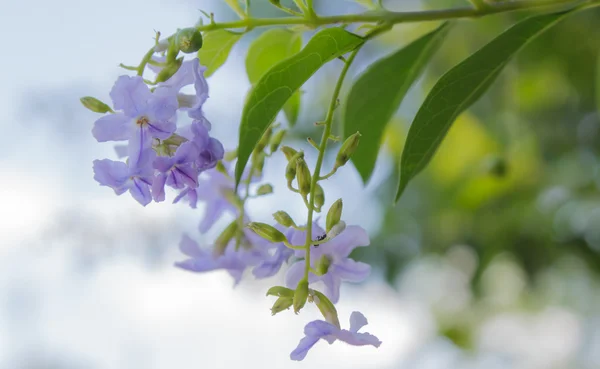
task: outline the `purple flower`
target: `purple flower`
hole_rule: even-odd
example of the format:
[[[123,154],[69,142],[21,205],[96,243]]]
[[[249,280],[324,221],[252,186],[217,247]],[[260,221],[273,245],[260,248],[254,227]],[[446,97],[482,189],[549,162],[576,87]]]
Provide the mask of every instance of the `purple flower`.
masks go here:
[[[194,121],[191,126],[192,142],[196,145],[198,152],[195,162],[199,170],[202,171],[209,169],[214,168],[219,160],[223,159],[224,153],[224,148],[220,141],[210,136],[209,133],[210,126],[200,121]]]
[[[209,91],[208,84],[203,74],[207,68],[201,65],[198,59],[196,58],[191,60],[183,62],[175,74],[168,80],[158,84],[159,88],[166,88],[171,90],[178,94],[179,108],[183,111],[187,111],[189,117],[199,120],[204,119],[202,108],[209,96]],[[181,88],[193,84],[195,89],[195,95],[188,95],[180,93]]]
[[[338,301],[341,281],[360,282],[366,279],[370,273],[370,266],[365,263],[355,261],[347,257],[353,249],[360,246],[368,246],[370,242],[365,230],[358,226],[348,226],[341,234],[326,243],[311,247],[311,267],[318,269],[316,264],[325,263],[326,272],[320,276],[309,273],[309,283],[323,282],[325,286],[325,294],[334,304]],[[290,288],[295,288],[304,275],[305,261],[301,260],[293,264],[288,271],[286,277],[286,285]],[[304,244],[306,237],[306,232],[297,230],[291,239],[291,243],[297,245]],[[318,236],[324,235],[325,231],[315,223],[313,227],[313,235]],[[296,257],[304,257],[305,250],[295,250]]]
[[[159,173],[153,184],[152,193],[156,202],[164,201],[165,197],[165,193],[164,188],[165,184],[177,189],[183,189],[186,185],[189,188],[196,188],[198,185],[198,171],[194,165],[194,162],[199,155],[197,145],[192,142],[186,142],[180,145],[173,157],[165,157],[161,156],[156,158],[153,163],[153,166]]]
[[[202,190],[196,192],[196,196],[197,200],[205,203],[205,209],[204,216],[199,225],[199,229],[201,233],[207,232],[223,214],[228,213],[238,215],[238,210],[235,205],[230,202],[224,195],[224,191],[234,191],[234,183],[232,178],[214,169],[205,172],[208,176],[207,180],[201,178],[199,188]]]
[[[146,149],[141,152],[139,163],[139,167],[132,166],[130,161],[128,164],[107,159],[101,160],[96,160],[93,162],[94,178],[100,185],[111,187],[117,195],[121,195],[128,190],[134,199],[144,206],[151,202],[152,198],[150,191],[153,179],[153,171],[150,165],[156,154],[150,149]]]
[[[177,267],[194,272],[204,272],[222,269],[226,270],[234,279],[236,286],[239,282],[245,269],[249,266],[256,265],[264,257],[264,253],[260,250],[254,248],[250,249],[245,249],[242,245],[237,251],[235,248],[235,241],[232,241],[227,247],[222,255],[215,255],[214,253],[201,249],[198,244],[185,234],[180,244],[180,250],[189,258],[181,262],[174,263]]]
[[[265,253],[263,258],[260,262],[252,271],[253,275],[258,279],[268,278],[276,274],[280,269],[284,262],[287,262],[294,252],[282,243],[273,244],[258,236],[254,239],[250,239],[254,247],[264,249]],[[281,226],[279,225],[275,227],[284,233],[289,240],[294,232],[293,227],[286,230]]]
[[[130,165],[138,168],[142,153],[145,149],[151,147],[152,138],[166,139],[174,132],[176,127],[174,122],[176,110],[178,105],[176,96],[165,90],[157,89],[153,94],[140,76],[129,77],[124,75],[118,78],[110,93],[114,108],[123,112],[106,115],[96,121],[92,133],[99,142],[129,140],[128,150]]]
[[[296,349],[290,355],[290,359],[298,361],[303,360],[310,349],[322,338],[330,344],[338,340],[345,342],[351,345],[358,346],[371,345],[378,348],[382,342],[375,336],[369,333],[358,333],[359,329],[368,324],[367,319],[359,312],[354,311],[350,317],[350,330],[341,329],[330,323],[322,320],[313,321],[307,324],[304,329],[305,337],[301,339]]]

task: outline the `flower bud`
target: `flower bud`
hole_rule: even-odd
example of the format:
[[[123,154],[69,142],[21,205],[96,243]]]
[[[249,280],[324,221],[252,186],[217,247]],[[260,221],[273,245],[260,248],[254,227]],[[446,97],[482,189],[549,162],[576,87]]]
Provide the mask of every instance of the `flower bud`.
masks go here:
[[[293,298],[294,294],[294,290],[281,286],[276,286],[272,287],[268,290],[266,295],[268,296],[287,297]]]
[[[265,161],[266,156],[264,152],[260,151],[258,152],[254,152],[254,153],[251,160],[252,166],[256,171],[255,175],[260,175],[262,172],[264,167]]]
[[[184,53],[192,53],[196,52],[202,48],[203,42],[202,33],[195,28],[192,27],[179,30],[175,37],[175,42],[178,48]]]
[[[297,159],[302,158],[303,158],[304,154],[301,150],[295,154],[289,161],[288,165],[286,166],[286,170],[285,174],[287,181],[288,185],[291,185],[292,181],[294,180],[296,176],[297,166]]]
[[[296,227],[296,225],[294,221],[289,214],[283,211],[278,211],[273,214],[274,219],[281,225],[285,227]]]
[[[315,198],[314,203],[317,212],[320,212],[323,205],[325,201],[325,197],[324,192],[322,188],[319,184],[316,184],[315,193]]]
[[[93,97],[89,96],[85,96],[85,97],[80,98],[81,103],[88,109],[94,112],[103,114],[109,112],[113,112],[113,111],[108,105],[97,99]]]
[[[283,139],[287,132],[286,130],[280,130],[271,138],[270,143],[270,152],[272,153],[276,152]]]
[[[279,297],[274,304],[271,309],[272,316],[280,312],[288,309],[293,303],[293,298],[291,297]]]
[[[229,203],[235,206],[238,210],[242,210],[244,205],[243,202],[234,190],[225,188],[220,191],[223,196]]]
[[[331,261],[327,255],[322,255],[320,259],[317,261],[315,269],[318,275],[321,276],[327,273],[330,265],[331,265]]]
[[[340,220],[340,221],[333,226],[327,233],[326,238],[329,239],[333,239],[344,231],[346,227],[346,223],[345,222]]]
[[[336,169],[346,164],[346,163],[350,158],[358,146],[361,134],[357,132],[352,135],[348,137],[342,145],[337,155],[334,167]]]
[[[296,173],[298,184],[298,188],[301,195],[305,197],[310,193],[311,185],[311,174],[309,169],[306,163],[303,158],[299,158],[296,162]]]
[[[262,152],[267,145],[268,145],[271,138],[272,134],[273,131],[272,126],[269,126],[262,136],[258,143],[257,144],[254,149],[254,152]]]
[[[309,284],[308,280],[305,278],[299,282],[297,287],[294,293],[293,302],[294,312],[297,314],[304,306],[307,300],[309,290],[308,286]]]
[[[298,152],[294,149],[288,146],[283,146],[282,145],[281,150],[284,154],[285,155],[287,160],[290,161]]]
[[[233,220],[224,230],[215,241],[215,246],[214,251],[216,255],[222,255],[230,241],[235,237],[238,231],[239,224],[237,220]]]
[[[272,185],[268,184],[262,184],[257,190],[256,194],[260,196],[261,195],[265,195],[273,193],[273,189]]]
[[[170,63],[160,70],[156,77],[155,82],[164,82],[171,78],[179,69],[182,64],[183,60],[183,57],[176,59],[174,62]]]
[[[249,228],[261,237],[269,241],[276,243],[282,242],[287,240],[284,234],[275,228],[270,225],[264,223],[258,222],[252,222],[247,225],[248,229]]]
[[[331,206],[327,214],[326,219],[326,232],[329,232],[332,228],[335,225],[340,221],[342,213],[343,206],[343,202],[341,198],[337,200],[331,205]]]
[[[336,309],[334,305],[325,295],[320,292],[315,290],[311,290],[311,294],[313,294],[313,299],[326,321],[330,323],[339,328],[340,328],[340,325]]]

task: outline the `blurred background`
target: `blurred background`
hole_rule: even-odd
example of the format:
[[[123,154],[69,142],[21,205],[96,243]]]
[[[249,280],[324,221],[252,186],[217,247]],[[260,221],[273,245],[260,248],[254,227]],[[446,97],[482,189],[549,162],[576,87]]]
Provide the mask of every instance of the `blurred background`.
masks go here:
[[[175,270],[173,262],[182,259],[176,247],[183,231],[209,243],[214,234],[201,238],[196,228],[203,211],[165,202],[143,208],[129,196],[118,196],[94,182],[91,164],[95,158],[116,158],[111,144],[97,144],[89,132],[97,115],[82,108],[78,98],[88,94],[109,102],[108,92],[120,71],[117,63],[136,64],[152,42],[155,29],[167,34],[197,23],[202,11],[214,12],[217,20],[234,20],[234,14],[218,0],[0,1],[0,30],[5,36],[1,61],[0,126],[6,135],[0,147],[0,365],[2,369],[108,369],[267,368],[441,368],[590,369],[600,367],[600,121],[594,84],[600,45],[600,9],[575,14],[530,44],[508,67],[486,95],[457,121],[429,168],[410,185],[397,206],[391,206],[397,178],[397,163],[409,124],[429,88],[447,70],[526,14],[501,15],[458,23],[420,81],[411,90],[389,128],[374,177],[365,188],[353,167],[347,166],[326,184],[327,206],[338,197],[344,197],[346,222],[363,225],[372,234],[371,246],[356,251],[355,258],[374,264],[372,276],[362,285],[344,285],[338,310],[343,323],[354,309],[363,312],[370,321],[366,329],[384,341],[379,350],[320,342],[300,364],[287,357],[302,336],[303,325],[320,315],[306,308],[299,317],[289,313],[270,317],[272,299],[263,297],[266,288],[282,282],[283,274],[263,283],[246,279],[237,288],[225,271],[201,275]],[[254,30],[235,46],[225,66],[209,79],[211,96],[205,107],[215,135],[231,150],[249,82],[244,71],[245,50],[261,30]],[[307,135],[318,135],[311,124],[324,116],[332,84],[340,69],[339,61],[332,61],[303,88],[301,116],[287,144],[303,146]],[[285,190],[283,157],[274,157],[266,166],[266,179],[275,185],[276,193],[250,205],[251,216],[266,222],[275,210],[285,210],[297,218],[304,217],[303,204]],[[362,50],[351,72],[354,77],[375,59],[408,43],[437,24],[401,25]],[[391,10],[414,10],[468,5],[464,0],[391,0],[384,3]],[[361,7],[350,0],[314,0],[322,14],[361,11]],[[279,16],[266,0],[252,0],[254,15]]]

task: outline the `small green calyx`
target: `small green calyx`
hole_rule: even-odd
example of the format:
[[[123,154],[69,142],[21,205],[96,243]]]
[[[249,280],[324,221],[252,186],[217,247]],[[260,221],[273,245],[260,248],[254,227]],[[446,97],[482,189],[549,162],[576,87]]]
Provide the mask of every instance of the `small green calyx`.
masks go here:
[[[196,52],[202,48],[203,42],[202,33],[195,28],[192,27],[179,30],[175,37],[175,42],[178,48],[184,53],[192,53]]]
[[[298,189],[301,195],[305,197],[309,195],[311,187],[311,174],[309,169],[306,163],[303,158],[298,158],[296,162],[296,175],[298,183]]]
[[[260,196],[264,195],[271,194],[273,193],[273,189],[272,185],[268,184],[264,184],[260,186],[259,187],[257,190],[256,195]]]
[[[110,112],[112,113],[114,112],[108,105],[97,99],[93,97],[89,96],[85,96],[85,97],[80,98],[80,100],[83,105],[83,106],[92,111],[98,113],[102,113],[102,114]]]
[[[254,152],[262,152],[266,147],[269,143],[273,132],[272,126],[271,126],[267,128],[267,129],[256,146],[255,147]]]
[[[171,78],[179,69],[182,64],[183,60],[183,57],[176,59],[174,62],[170,63],[163,68],[157,75],[155,81],[155,83],[164,82]]]
[[[230,241],[235,237],[238,232],[239,222],[235,220],[230,223],[215,241],[214,251],[216,255],[222,255]]]
[[[322,187],[317,183],[316,185],[315,192],[314,196],[315,196],[314,204],[316,208],[315,211],[320,212],[323,205],[325,201],[325,197],[324,192]]]
[[[288,185],[291,185],[292,181],[296,178],[297,170],[297,161],[298,159],[302,159],[304,156],[304,154],[301,150],[300,152],[296,152],[296,154],[290,159],[286,168],[285,174]]]
[[[331,264],[331,261],[328,256],[324,255],[317,261],[315,269],[317,275],[321,276],[326,274]]]
[[[352,135],[348,137],[341,147],[337,155],[334,167],[336,169],[346,164],[358,146],[360,139],[361,135],[358,131]]]
[[[330,208],[327,214],[326,221],[326,232],[328,233],[334,226],[340,222],[342,214],[343,206],[343,202],[341,198],[333,203]]]
[[[311,295],[313,296],[313,300],[322,314],[326,321],[334,325],[340,329],[340,325],[336,309],[332,302],[323,294],[321,292],[314,290],[310,290]]]
[[[253,231],[258,235],[263,238],[269,241],[276,243],[287,241],[287,240],[284,234],[272,226],[265,223],[257,222],[248,223],[247,227]]]
[[[285,156],[288,161],[291,161],[298,152],[294,149],[288,146],[282,146],[280,150],[284,153]]]
[[[289,214],[284,211],[278,211],[273,214],[274,219],[281,225],[285,227],[296,227],[296,225],[294,221]]]
[[[294,290],[281,286],[275,286],[273,287],[272,287],[267,291],[266,296],[267,296],[288,297],[293,298],[294,294]]]
[[[272,315],[274,315],[278,313],[288,309],[292,306],[293,302],[293,297],[283,297],[283,296],[278,298],[272,307],[271,310]]]
[[[307,300],[309,293],[309,287],[308,289],[309,284],[306,278],[300,281],[294,293],[293,302],[294,311],[297,315],[304,306]]]
[[[269,148],[270,152],[273,153],[277,151],[287,132],[286,130],[280,130],[275,134],[273,135],[270,141]]]
[[[336,237],[342,233],[345,229],[346,227],[346,223],[341,220],[337,223],[327,232],[326,237],[328,239],[332,239]]]

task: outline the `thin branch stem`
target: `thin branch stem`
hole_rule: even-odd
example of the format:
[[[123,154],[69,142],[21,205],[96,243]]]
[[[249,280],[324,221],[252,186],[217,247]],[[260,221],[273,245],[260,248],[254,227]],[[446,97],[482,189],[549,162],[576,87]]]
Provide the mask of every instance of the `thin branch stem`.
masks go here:
[[[337,104],[338,97],[341,91],[342,85],[349,68],[361,47],[357,47],[350,55],[345,63],[343,68],[337,81],[324,123],[324,129],[321,140],[319,149],[319,153],[311,181],[310,196],[309,202],[307,207],[308,211],[307,228],[305,245],[305,270],[304,277],[307,278],[311,267],[310,259],[311,247],[314,243],[312,239],[312,224],[313,220],[316,188],[320,176],[320,172],[323,162],[325,153],[331,132],[334,112]]]

